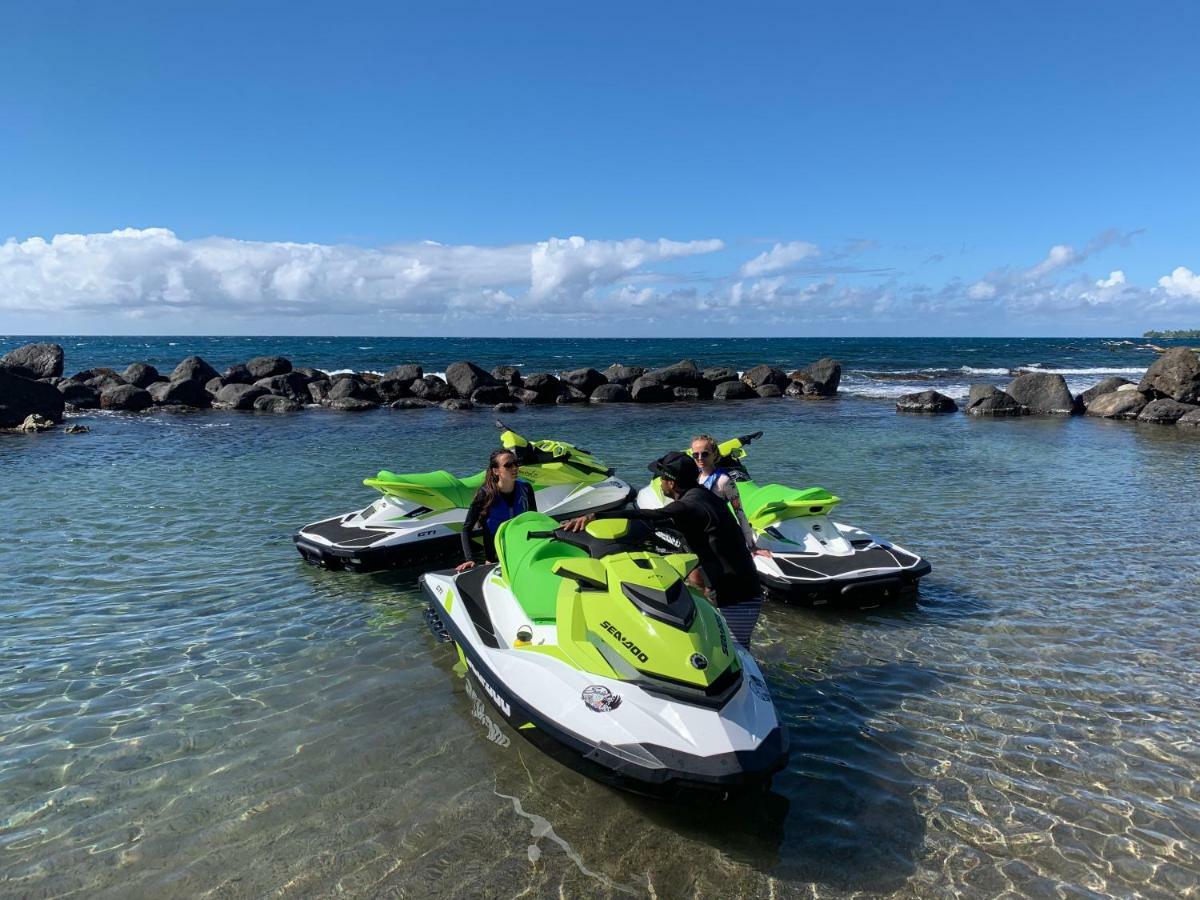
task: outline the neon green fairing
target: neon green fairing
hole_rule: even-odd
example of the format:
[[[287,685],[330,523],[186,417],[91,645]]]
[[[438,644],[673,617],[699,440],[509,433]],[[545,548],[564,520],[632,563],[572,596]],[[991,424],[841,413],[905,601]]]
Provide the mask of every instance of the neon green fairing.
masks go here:
[[[466,509],[484,480],[485,471],[461,479],[446,471],[398,474],[382,469],[374,478],[365,479],[363,484],[386,494],[420,504],[437,513],[457,508]],[[519,475],[531,484],[535,491],[548,486],[565,484],[586,485],[597,483],[607,477],[607,467],[587,453],[565,442],[545,440],[531,443],[537,452],[552,457],[546,461],[524,464]],[[502,446],[514,450],[530,446],[530,442],[514,432],[505,430],[501,437]]]
[[[747,518],[754,530],[760,532],[773,525],[788,519],[827,514],[841,499],[820,487],[798,489],[776,484],[759,486],[747,481],[735,482]]]
[[[529,511],[503,524],[497,532],[496,541],[502,576],[527,614],[539,624],[556,624],[558,644],[521,647],[520,652],[539,652],[562,660],[582,670],[613,678],[629,679],[634,671],[701,688],[707,687],[737,662],[731,638],[718,612],[707,601],[692,596],[696,614],[687,629],[667,624],[643,612],[622,592],[623,584],[663,593],[676,588],[697,563],[694,554],[662,555],[634,550],[614,552],[597,560],[580,548],[555,539],[530,537],[530,532],[554,530],[558,523],[544,515]],[[591,535],[603,540],[624,535],[624,529],[604,528],[605,534]],[[709,663],[698,670],[691,661],[694,654],[702,654]],[[599,648],[623,661],[615,670]]]

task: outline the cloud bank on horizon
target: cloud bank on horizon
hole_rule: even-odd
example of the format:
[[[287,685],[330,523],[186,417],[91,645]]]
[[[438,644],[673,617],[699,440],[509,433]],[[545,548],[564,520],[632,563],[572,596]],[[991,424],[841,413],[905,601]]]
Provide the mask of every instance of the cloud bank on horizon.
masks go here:
[[[943,333],[980,333],[981,327],[1008,333],[1034,322],[1085,325],[1097,333],[1137,333],[1148,324],[1176,324],[1200,313],[1200,276],[1182,264],[1150,285],[1131,285],[1120,268],[1098,276],[1082,269],[1094,255],[1129,242],[1133,236],[1106,231],[1078,249],[1064,243],[1050,247],[1043,259],[1023,267],[1001,266],[970,282],[955,277],[932,287],[909,272],[857,264],[872,253],[874,241],[857,241],[838,251],[800,240],[774,243],[770,249],[714,266],[736,252],[723,240],[594,240],[576,236],[502,246],[451,245],[429,242],[373,248],[307,243],[247,241],[224,237],[184,240],[166,228],[124,229],[111,232],[8,239],[0,247],[0,329],[21,330],[23,322],[60,322],[66,332],[103,323],[112,331],[232,331],[251,326],[297,331],[342,321],[345,334],[385,328],[391,331],[556,334],[584,324],[595,332],[645,334],[648,322],[668,322],[681,334],[740,328],[742,333],[914,333],[913,324],[937,322]]]

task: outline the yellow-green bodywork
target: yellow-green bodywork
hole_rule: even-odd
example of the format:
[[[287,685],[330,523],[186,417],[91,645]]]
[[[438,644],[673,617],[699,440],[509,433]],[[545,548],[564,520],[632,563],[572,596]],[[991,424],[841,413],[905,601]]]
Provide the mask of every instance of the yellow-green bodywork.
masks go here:
[[[615,679],[634,679],[642,673],[704,690],[737,662],[732,639],[721,615],[703,598],[692,596],[696,612],[688,628],[673,626],[642,611],[621,591],[624,584],[664,592],[678,584],[697,563],[693,554],[661,554],[623,550],[595,559],[581,548],[550,538],[530,537],[530,532],[551,531],[559,524],[544,514],[528,511],[501,525],[496,536],[500,575],[534,624],[556,626],[557,643],[515,648],[522,652],[546,653],[583,670]],[[625,520],[601,520],[588,525],[591,536],[604,540],[622,536]],[[699,669],[691,662],[695,653],[705,657],[708,666]]]
[[[518,452],[523,448],[532,448],[538,461],[521,465],[520,477],[529,482],[535,491],[546,486],[568,484],[584,485],[597,483],[607,477],[607,468],[590,454],[565,442],[550,440],[530,441],[507,429],[501,436],[501,446]],[[444,470],[430,472],[398,474],[382,469],[372,478],[365,479],[363,484],[383,493],[416,503],[438,513],[457,508],[467,509],[484,479],[485,471],[461,479]]]

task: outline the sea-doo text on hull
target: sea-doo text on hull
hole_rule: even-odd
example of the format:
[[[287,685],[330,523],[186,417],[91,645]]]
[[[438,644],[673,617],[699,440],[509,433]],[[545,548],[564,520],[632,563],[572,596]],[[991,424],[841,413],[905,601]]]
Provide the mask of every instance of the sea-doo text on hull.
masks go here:
[[[445,471],[397,475],[385,470],[362,483],[380,491],[382,496],[364,509],[305,525],[294,537],[296,548],[306,561],[333,569],[368,571],[421,564],[460,553],[462,529],[470,502],[485,477],[483,472],[461,479]],[[528,441],[511,430],[503,429],[501,445],[515,453],[521,466],[521,478],[534,485],[538,509],[561,520],[625,505],[636,493],[627,483],[613,476],[613,471],[587,451],[566,443],[552,440]]]
[[[593,521],[581,534],[555,530],[555,520],[531,511],[502,524],[496,536],[499,565],[478,567],[457,575],[451,571],[424,574],[420,579],[438,628],[453,640],[466,667],[506,722],[520,734],[565,763],[596,778],[639,793],[671,797],[699,790],[721,793],[768,784],[772,775],[786,764],[788,741],[755,660],[734,641],[718,611],[687,589],[685,577],[697,563],[693,554],[662,555],[642,549],[654,535],[643,523],[619,519]]]
[[[853,526],[834,521],[828,516],[841,499],[819,487],[796,489],[777,484],[759,485],[750,480],[744,466],[745,447],[762,433],[758,433],[728,440],[717,447],[720,468],[724,468],[736,484],[745,514],[755,534],[755,548],[769,550],[772,556],[755,555],[755,563],[765,591],[773,598],[817,606],[832,605],[854,608],[867,608],[916,597],[919,580],[932,570],[929,562],[903,548]],[[666,502],[657,479],[638,493],[637,506],[644,508],[661,508]],[[678,536],[662,533],[666,546],[679,545]]]

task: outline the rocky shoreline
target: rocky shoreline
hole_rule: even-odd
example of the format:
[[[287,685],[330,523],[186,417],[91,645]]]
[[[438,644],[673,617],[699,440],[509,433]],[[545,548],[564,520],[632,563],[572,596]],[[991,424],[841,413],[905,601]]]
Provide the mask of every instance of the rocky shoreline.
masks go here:
[[[602,371],[587,367],[555,373],[524,374],[515,367],[502,365],[488,371],[466,360],[447,365],[444,377],[425,373],[418,364],[401,364],[382,374],[326,371],[298,366],[282,356],[259,356],[219,372],[199,356],[187,356],[167,375],[145,362],[135,362],[124,369],[94,368],[64,378],[65,351],[57,344],[39,343],[19,347],[0,358],[0,428],[34,431],[60,424],[66,410],[104,409],[137,412],[158,408],[219,409],[285,414],[317,406],[343,411],[365,411],[387,406],[397,410],[439,406],[448,410],[489,409],[512,412],[518,405],[654,403],[745,400],[776,398],[822,399],[836,396],[843,369],[838,361],[826,358],[788,373],[763,364],[741,373],[730,367],[700,367],[691,359],[658,369],[617,363]]]
[[[1108,378],[1078,395],[1072,395],[1062,375],[1042,372],[1024,372],[1018,375],[1002,390],[990,384],[973,384],[964,410],[967,414],[977,416],[1013,416],[1036,415],[1063,416],[1082,415],[1155,424],[1200,428],[1200,357],[1189,347],[1177,347],[1165,352],[1149,368],[1138,384],[1119,377]],[[897,400],[896,410],[904,413],[939,414],[959,412],[959,405],[952,399],[933,390],[906,394]]]

